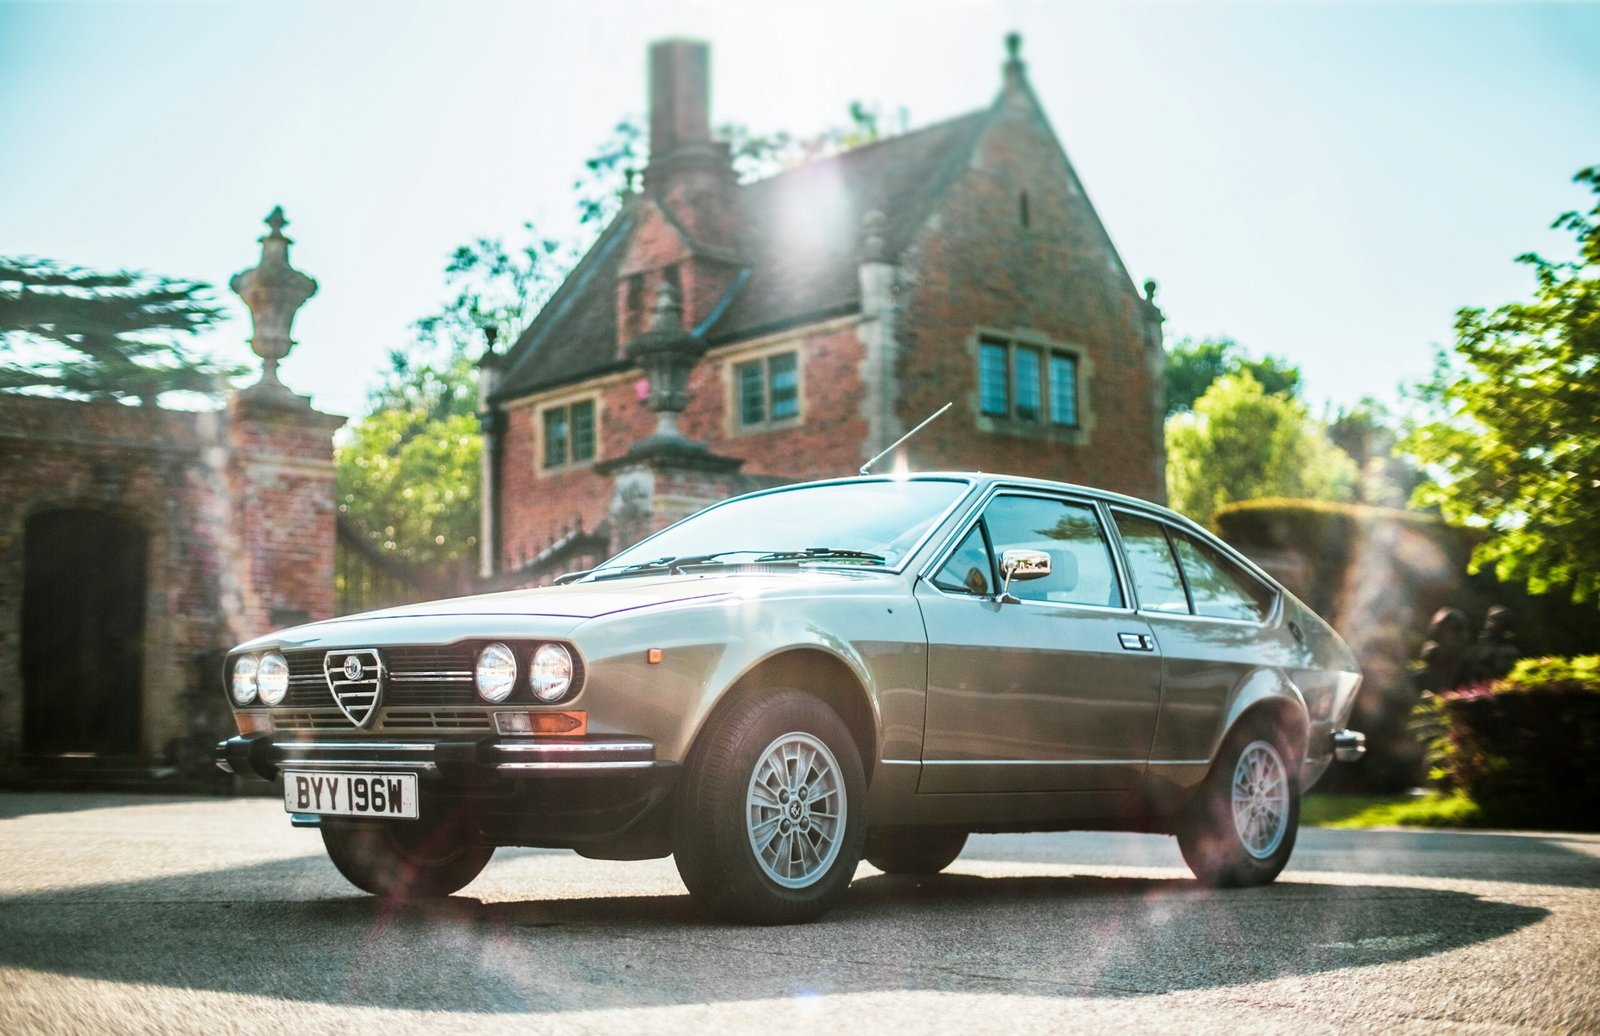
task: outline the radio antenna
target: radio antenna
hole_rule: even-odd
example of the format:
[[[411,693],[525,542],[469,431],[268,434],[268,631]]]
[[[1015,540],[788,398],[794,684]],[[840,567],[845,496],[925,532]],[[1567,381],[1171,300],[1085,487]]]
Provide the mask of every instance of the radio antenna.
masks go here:
[[[896,449],[949,409],[954,403],[948,402],[888,447],[862,465],[858,473],[864,476],[868,474],[872,465]]]

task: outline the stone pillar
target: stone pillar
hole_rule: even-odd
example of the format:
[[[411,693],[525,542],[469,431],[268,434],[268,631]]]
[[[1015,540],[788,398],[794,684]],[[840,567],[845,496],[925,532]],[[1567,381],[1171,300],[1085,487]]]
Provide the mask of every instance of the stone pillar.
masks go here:
[[[597,474],[613,477],[613,493],[608,515],[612,536],[612,550],[619,550],[733,493],[733,481],[744,460],[713,454],[706,445],[683,437],[676,418],[687,405],[689,374],[706,348],[701,340],[683,329],[677,294],[669,283],[663,283],[658,290],[651,329],[629,344],[628,357],[643,368],[650,386],[646,404],[657,414],[655,433],[630,448],[623,456],[594,465]]]
[[[289,332],[295,312],[317,290],[315,281],[290,267],[281,207],[268,216],[269,234],[262,238],[261,264],[234,277],[230,284],[251,309],[255,333],[251,345],[264,360],[262,380],[232,397],[227,408],[226,476],[235,533],[235,555],[231,578],[225,577],[225,592],[236,596],[238,608],[228,608],[233,639],[244,639],[301,622],[330,617],[334,609],[335,483],[332,436],[346,419],[313,410],[308,398],[294,394],[276,377],[277,364],[294,347]]]

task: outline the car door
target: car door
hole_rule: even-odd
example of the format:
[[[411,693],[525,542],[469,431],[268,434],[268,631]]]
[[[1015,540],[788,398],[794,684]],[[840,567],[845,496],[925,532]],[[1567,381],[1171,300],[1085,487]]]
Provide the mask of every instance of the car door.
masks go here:
[[[1023,491],[1003,491],[991,499],[981,515],[918,583],[917,594],[929,639],[928,680],[921,793],[1121,790],[1139,787],[1153,738],[1160,694],[1160,660],[1150,628],[1128,606],[1101,510],[1091,501]],[[1053,561],[1050,576],[1009,585],[1011,597],[1002,604],[997,579],[1001,553],[1014,548],[1046,551]]]
[[[1236,690],[1263,664],[1280,661],[1276,634],[1268,627],[1277,607],[1276,592],[1205,540],[1158,517],[1118,508],[1112,512],[1141,616],[1148,622],[1160,646],[1163,663],[1163,703],[1151,760],[1153,765],[1204,765],[1221,734],[1227,708]]]

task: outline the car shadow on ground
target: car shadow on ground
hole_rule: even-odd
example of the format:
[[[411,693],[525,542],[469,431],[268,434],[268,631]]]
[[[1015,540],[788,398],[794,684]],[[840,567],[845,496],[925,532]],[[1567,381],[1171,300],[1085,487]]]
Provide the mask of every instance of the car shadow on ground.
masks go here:
[[[858,879],[836,910],[815,924],[784,928],[729,927],[704,918],[685,894],[487,902],[463,896],[423,903],[395,904],[360,896],[327,895],[316,859],[274,861],[227,874],[209,873],[0,898],[0,966],[117,982],[239,993],[289,1001],[463,1012],[555,1012],[905,990],[978,991],[1057,997],[1154,995],[1177,990],[1218,988],[1424,957],[1510,934],[1547,917],[1548,911],[1456,891],[1286,881],[1254,890],[1214,891],[1186,879],[1082,875],[997,877],[955,873],[920,880],[872,875]],[[537,879],[538,862],[518,874]]]

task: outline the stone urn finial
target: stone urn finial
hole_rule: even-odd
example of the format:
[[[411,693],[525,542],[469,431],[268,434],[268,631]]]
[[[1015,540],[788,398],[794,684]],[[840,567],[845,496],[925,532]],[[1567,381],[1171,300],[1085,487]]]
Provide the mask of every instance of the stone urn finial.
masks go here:
[[[291,267],[288,257],[289,239],[281,232],[288,223],[280,206],[274,208],[265,220],[270,232],[259,239],[262,246],[261,260],[256,267],[236,274],[230,281],[231,289],[241,297],[251,312],[253,324],[252,348],[264,361],[260,382],[244,391],[250,397],[269,397],[284,401],[304,402],[279,381],[277,366],[295,344],[290,336],[290,328],[296,312],[317,290],[317,281]]]
[[[652,317],[651,330],[634,339],[628,347],[628,358],[643,368],[650,385],[646,403],[657,415],[657,427],[653,439],[681,440],[682,436],[677,423],[678,415],[688,404],[688,376],[704,351],[704,342],[682,328],[682,312],[675,286],[664,280],[658,289]]]

